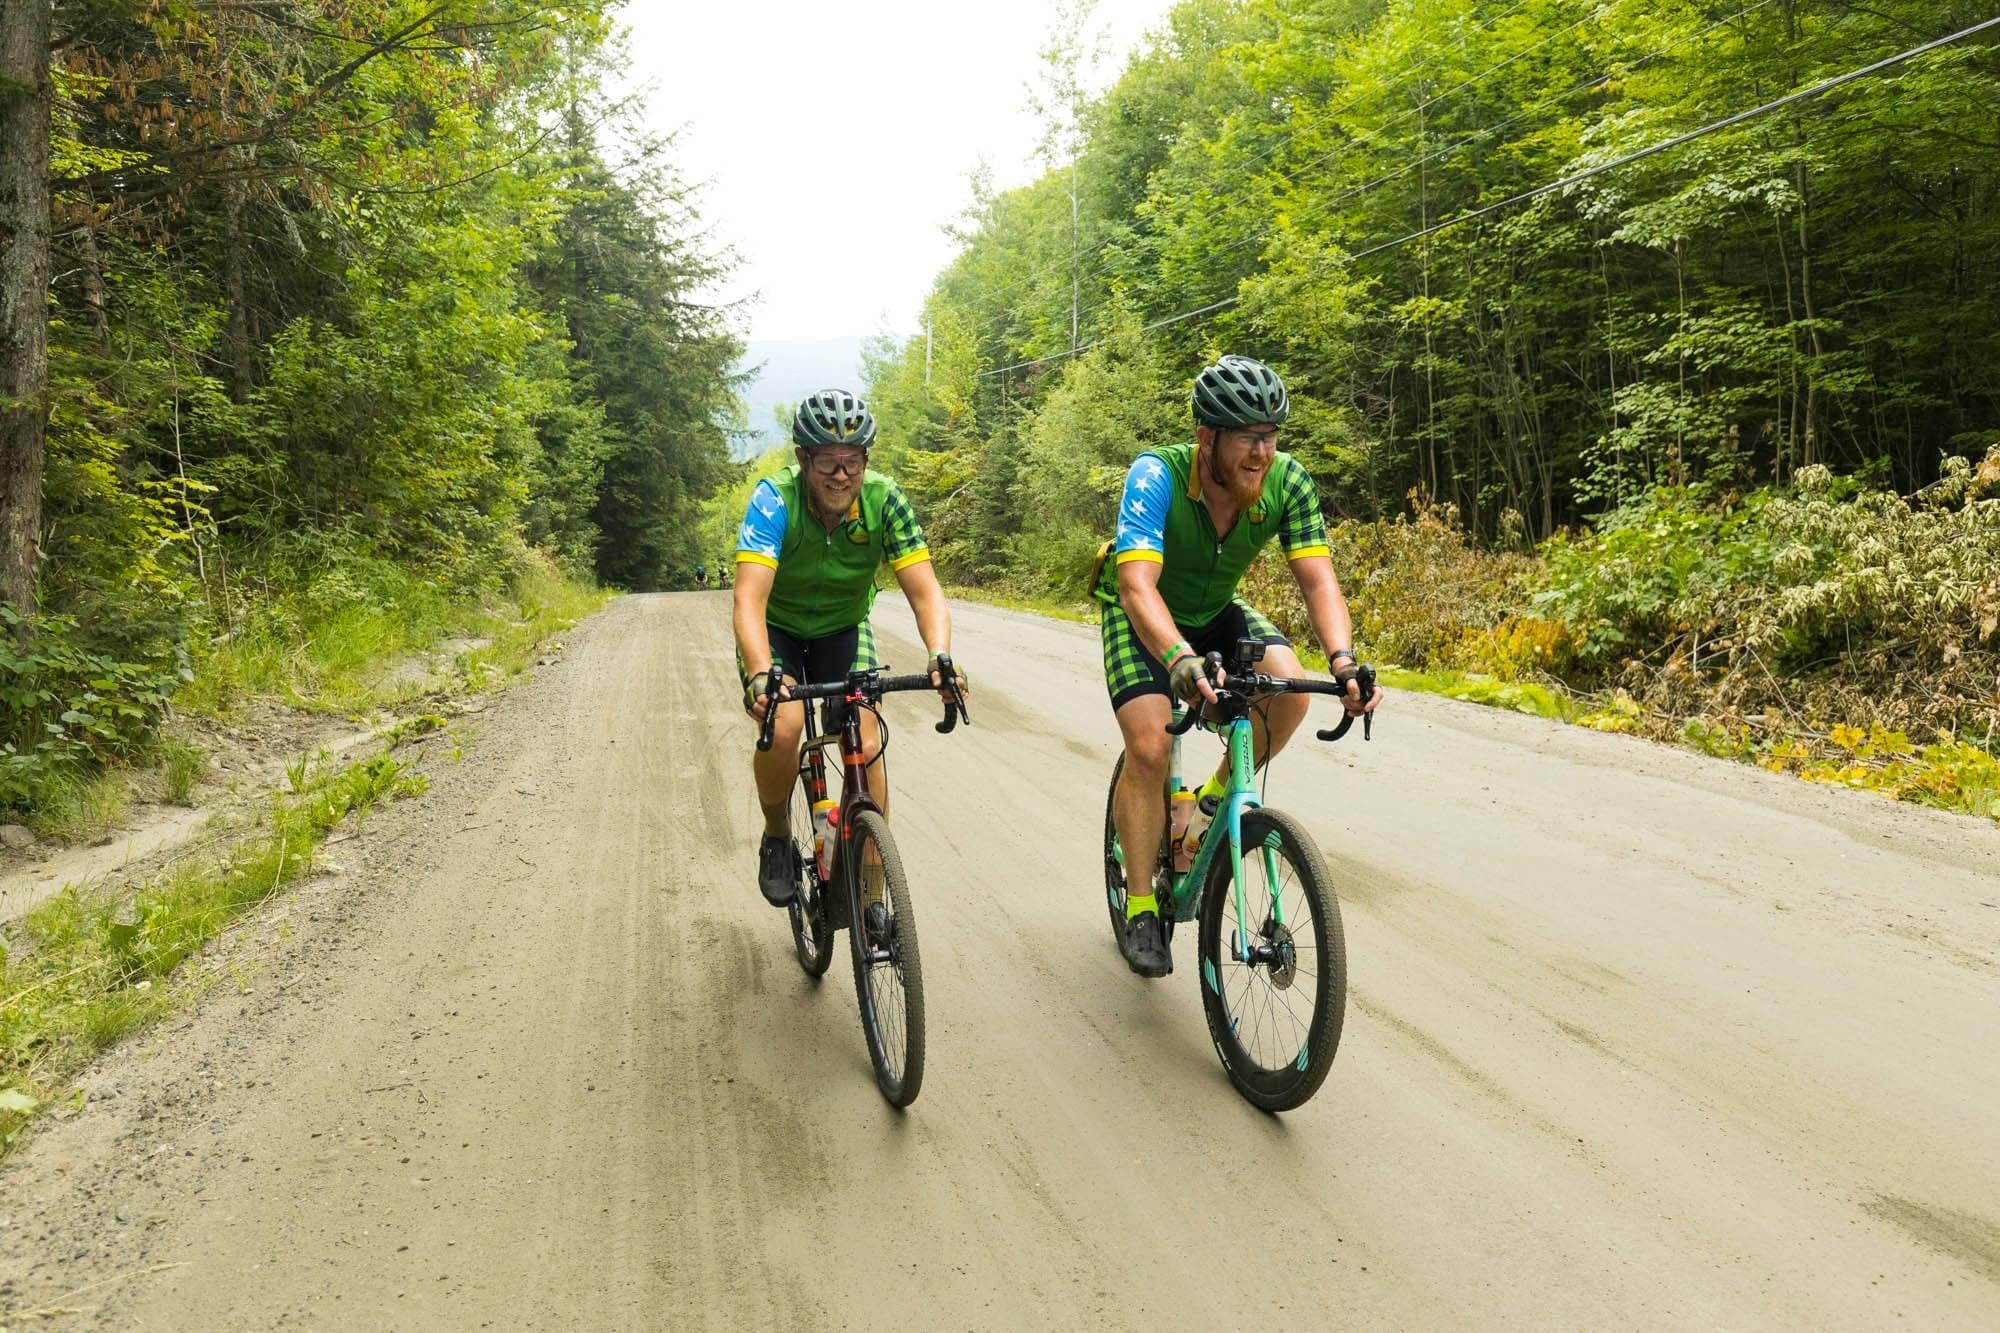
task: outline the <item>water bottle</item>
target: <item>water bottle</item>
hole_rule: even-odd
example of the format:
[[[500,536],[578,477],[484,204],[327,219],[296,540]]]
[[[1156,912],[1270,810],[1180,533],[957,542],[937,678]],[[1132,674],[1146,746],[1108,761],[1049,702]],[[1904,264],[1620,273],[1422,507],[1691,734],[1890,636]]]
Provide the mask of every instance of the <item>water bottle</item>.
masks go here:
[[[1188,829],[1196,807],[1196,798],[1193,792],[1183,787],[1174,793],[1171,802],[1170,828],[1171,844],[1174,849],[1174,873],[1186,873],[1191,861],[1184,844]]]
[[[818,877],[823,883],[831,879],[832,861],[836,843],[835,831],[837,806],[833,800],[826,799],[814,803],[812,809],[812,821],[814,832],[814,858]]]
[[[1184,835],[1182,850],[1190,866],[1199,853],[1204,837],[1220,807],[1221,797],[1213,795],[1205,795],[1199,798]]]

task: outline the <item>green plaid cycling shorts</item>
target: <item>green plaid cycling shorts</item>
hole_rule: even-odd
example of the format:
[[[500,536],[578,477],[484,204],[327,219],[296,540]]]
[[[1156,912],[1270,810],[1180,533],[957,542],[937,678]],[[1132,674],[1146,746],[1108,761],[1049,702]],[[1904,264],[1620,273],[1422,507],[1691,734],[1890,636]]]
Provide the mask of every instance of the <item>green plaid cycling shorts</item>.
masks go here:
[[[1106,685],[1114,711],[1133,698],[1148,694],[1170,695],[1168,670],[1143,646],[1121,604],[1100,602],[1100,622]],[[1233,657],[1238,639],[1251,638],[1268,645],[1289,645],[1288,641],[1267,618],[1239,597],[1211,621],[1201,626],[1176,626],[1195,653],[1219,652],[1227,660]]]
[[[803,639],[767,622],[767,632],[774,660],[783,664],[785,677],[801,683],[822,682],[841,679],[851,671],[871,669],[880,665],[871,622],[864,620],[854,628],[816,639]],[[739,649],[736,658],[740,682],[748,687],[748,675]]]

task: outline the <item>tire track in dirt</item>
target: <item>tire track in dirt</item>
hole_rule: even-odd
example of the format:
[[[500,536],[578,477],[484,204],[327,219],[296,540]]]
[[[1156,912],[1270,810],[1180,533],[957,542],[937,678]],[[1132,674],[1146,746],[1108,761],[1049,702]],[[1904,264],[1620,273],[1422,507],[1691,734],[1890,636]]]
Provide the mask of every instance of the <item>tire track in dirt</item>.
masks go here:
[[[1278,763],[1271,794],[1322,842],[1342,894],[1354,992],[1339,1060],[1316,1101],[1283,1119],[1256,1114],[1229,1090],[1208,1043],[1184,931],[1176,976],[1152,985],[1126,974],[1107,935],[1097,851],[1115,741],[1090,629],[958,604],[955,648],[978,682],[974,727],[940,738],[932,699],[891,699],[897,836],[920,908],[931,1036],[924,1096],[906,1115],[887,1111],[872,1087],[844,952],[818,986],[793,966],[784,921],[755,894],[751,732],[737,706],[725,594],[625,598],[576,632],[565,657],[490,707],[461,764],[434,752],[430,796],[380,811],[341,855],[348,872],[304,884],[236,931],[230,984],[89,1072],[86,1111],[49,1121],[0,1178],[0,1311],[42,1305],[93,1281],[86,1324],[107,1327],[949,1327],[1229,1325],[1262,1316],[1371,1325],[1990,1327],[1999,1322],[2000,1057],[1990,1039],[2000,941],[2000,833],[1655,749],[1435,700],[1396,696],[1371,745],[1301,746]],[[889,661],[916,660],[907,614],[886,600],[877,619]]]

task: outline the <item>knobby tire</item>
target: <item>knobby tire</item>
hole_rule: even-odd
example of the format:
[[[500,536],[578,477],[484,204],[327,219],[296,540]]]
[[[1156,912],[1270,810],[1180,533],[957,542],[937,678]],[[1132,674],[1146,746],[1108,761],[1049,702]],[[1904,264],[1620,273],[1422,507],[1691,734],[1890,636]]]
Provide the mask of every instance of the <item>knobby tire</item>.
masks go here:
[[[912,898],[897,849],[886,820],[877,812],[865,810],[856,813],[852,832],[842,851],[850,917],[849,936],[862,1024],[879,1089],[891,1106],[905,1108],[917,1098],[923,1079],[925,1035],[921,964]],[[883,874],[883,896],[894,924],[894,961],[871,966],[865,919],[864,877],[873,845]]]
[[[796,896],[787,910],[797,961],[807,976],[817,982],[830,967],[835,931],[828,912],[831,886],[819,880],[813,867],[814,834],[810,796],[806,781],[806,768],[802,765],[791,803],[791,835],[795,854]]]

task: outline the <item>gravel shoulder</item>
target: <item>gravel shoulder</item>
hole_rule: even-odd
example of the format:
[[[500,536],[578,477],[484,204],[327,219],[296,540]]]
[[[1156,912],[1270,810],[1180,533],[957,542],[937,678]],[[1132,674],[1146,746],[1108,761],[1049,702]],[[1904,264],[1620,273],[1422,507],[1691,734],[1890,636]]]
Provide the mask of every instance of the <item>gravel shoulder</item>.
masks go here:
[[[929,701],[891,702],[897,833],[920,907],[931,1032],[924,1097],[898,1116],[873,1091],[844,956],[816,988],[791,963],[783,920],[755,894],[748,727],[736,712],[725,593],[623,598],[570,635],[566,655],[491,704],[459,760],[433,746],[430,795],[376,812],[322,874],[245,920],[213,956],[203,1002],[115,1051],[83,1079],[84,1104],[48,1120],[0,1174],[0,1326],[56,1309],[55,1327],[841,1327],[1225,1325],[1251,1307],[1304,1321],[1380,1325],[1994,1327],[2000,1311],[2000,829],[1640,743],[1437,699],[1395,695],[1371,743],[1301,744],[1278,763],[1270,799],[1302,816],[1327,853],[1344,909],[1353,987],[1341,1055],[1318,1099],[1283,1119],[1259,1115],[1231,1092],[1208,1045],[1191,966],[1153,985],[1127,974],[1104,931],[1094,847],[1117,735],[1099,686],[1093,629],[956,603],[958,655],[978,681],[973,728],[937,737]],[[885,599],[877,624],[890,663],[918,662],[907,614]]]

